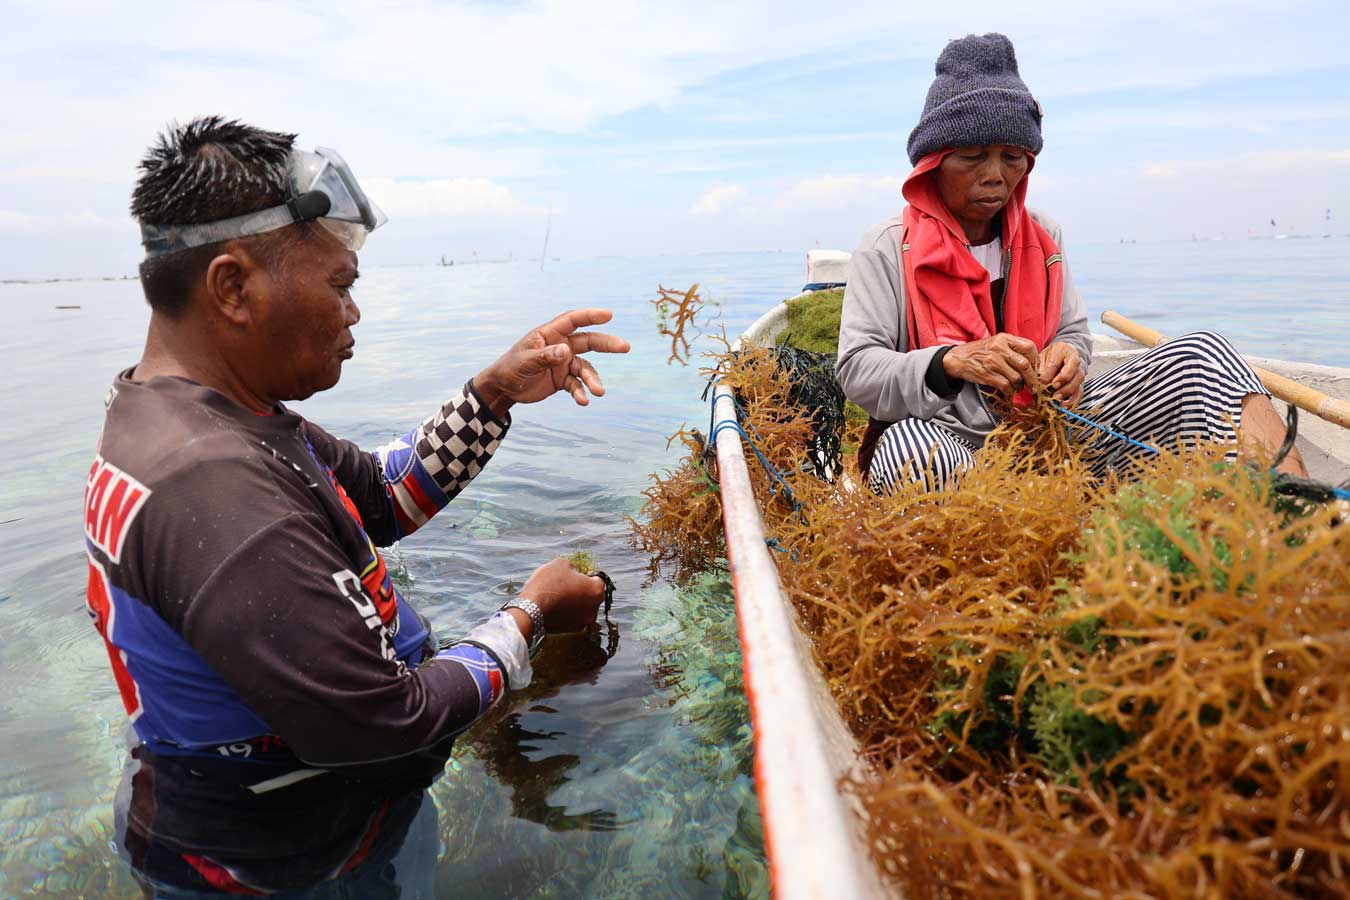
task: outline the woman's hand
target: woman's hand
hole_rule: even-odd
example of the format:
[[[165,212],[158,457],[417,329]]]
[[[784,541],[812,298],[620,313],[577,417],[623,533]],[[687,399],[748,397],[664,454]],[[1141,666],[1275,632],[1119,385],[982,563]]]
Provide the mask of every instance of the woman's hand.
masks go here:
[[[1047,386],[1054,394],[1055,398],[1068,407],[1075,407],[1081,399],[1086,374],[1079,352],[1071,345],[1061,342],[1056,342],[1049,345],[1041,355],[1038,376],[1041,384]]]
[[[579,406],[589,404],[588,391],[596,396],[604,395],[604,387],[593,365],[578,355],[591,351],[610,353],[628,353],[630,342],[618,336],[580,331],[578,329],[607,322],[613,317],[609,310],[592,308],[565,312],[550,322],[534,329],[474,379],[474,386],[492,411],[501,417],[513,403],[535,403],[561,390],[567,390]]]
[[[1006,333],[999,333],[991,337],[953,346],[942,359],[943,369],[950,378],[957,378],[977,384],[990,386],[1009,397],[1025,384],[1033,383],[1037,372],[1038,356],[1035,344],[1030,340]]]

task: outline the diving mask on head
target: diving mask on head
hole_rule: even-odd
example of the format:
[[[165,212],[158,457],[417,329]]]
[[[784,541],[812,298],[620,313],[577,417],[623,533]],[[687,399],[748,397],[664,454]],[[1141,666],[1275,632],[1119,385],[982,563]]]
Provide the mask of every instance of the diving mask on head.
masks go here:
[[[348,165],[337,151],[320,147],[313,153],[296,150],[292,152],[287,175],[288,195],[286,204],[214,222],[179,225],[141,225],[142,239],[148,258],[231,239],[260,234],[304,221],[316,221],[352,251],[360,250],[368,234],[386,222],[388,218],[364,193]]]

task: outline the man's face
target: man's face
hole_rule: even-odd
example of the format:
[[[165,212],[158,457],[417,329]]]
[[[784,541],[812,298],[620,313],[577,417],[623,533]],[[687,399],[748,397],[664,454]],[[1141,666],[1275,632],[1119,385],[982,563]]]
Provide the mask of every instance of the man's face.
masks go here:
[[[358,276],[357,256],[321,228],[314,227],[285,252],[272,271],[260,272],[259,288],[263,298],[254,334],[257,365],[261,367],[271,396],[284,400],[300,400],[338,384],[343,361],[352,358],[355,341],[350,330],[360,321],[360,312],[352,298],[352,287]]]

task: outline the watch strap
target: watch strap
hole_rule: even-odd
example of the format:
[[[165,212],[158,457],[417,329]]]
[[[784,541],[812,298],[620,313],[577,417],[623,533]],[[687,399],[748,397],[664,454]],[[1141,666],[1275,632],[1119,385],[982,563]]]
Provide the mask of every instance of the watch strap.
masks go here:
[[[538,605],[528,598],[522,596],[510,599],[500,607],[501,611],[513,608],[519,609],[528,615],[532,623],[532,631],[531,638],[528,644],[529,656],[534,656],[546,635],[546,630],[542,611]]]
[[[616,590],[616,586],[612,579],[603,570],[598,570],[590,574],[594,577],[596,577],[603,581],[605,593],[603,602],[605,615],[608,616],[613,604],[613,598]]]

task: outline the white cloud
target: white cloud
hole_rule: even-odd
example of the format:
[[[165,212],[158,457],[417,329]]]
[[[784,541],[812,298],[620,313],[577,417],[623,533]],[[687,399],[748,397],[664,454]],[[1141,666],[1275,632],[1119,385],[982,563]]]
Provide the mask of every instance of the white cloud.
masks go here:
[[[806,239],[846,240],[874,217],[898,212],[904,141],[944,40],[971,31],[1004,30],[1016,41],[1025,81],[1047,101],[1047,136],[1059,129],[1077,141],[1074,174],[1142,183],[1141,158],[1152,155],[1155,179],[1197,147],[1180,142],[1186,128],[1234,125],[1288,135],[1286,147],[1345,133],[1346,107],[1328,75],[1343,67],[1344,4],[1331,0],[1295,0],[1274,7],[1264,0],[1150,0],[1085,7],[1077,0],[1011,5],[1004,0],[971,0],[958,6],[863,0],[830,8],[778,0],[536,0],[510,4],[463,0],[405,0],[393,6],[348,0],[292,4],[234,0],[221,6],[221,27],[204,27],[199,5],[75,0],[3,0],[6,44],[0,78],[22,88],[1,95],[0,228],[11,234],[52,227],[49,210],[76,209],[127,230],[126,201],[143,148],[168,121],[216,112],[268,127],[299,131],[301,146],[338,146],[364,181],[382,175],[383,203],[397,221],[473,217],[454,238],[467,244],[498,233],[501,246],[522,248],[548,192],[566,196],[573,215],[564,232],[580,254],[649,247],[642,224],[664,215],[660,240],[685,247],[798,246]],[[876,81],[876,98],[864,116],[841,111],[839,83],[855,84],[860,66]],[[30,249],[16,239],[0,253],[0,272],[32,265]],[[1333,86],[1309,96],[1272,80],[1272,75],[1305,77]],[[1177,101],[1188,88],[1222,84],[1222,91]],[[787,177],[832,169],[892,174]],[[129,265],[139,252],[132,237],[117,244]],[[1238,136],[1234,151],[1267,146]],[[1259,102],[1244,106],[1248,88],[1262,88]],[[1078,182],[1086,199],[1098,188],[1092,179]],[[1330,188],[1306,187],[1318,204]],[[685,207],[702,187],[724,182]],[[1138,215],[1122,203],[1119,218]]]
[[[745,187],[739,184],[729,184],[716,186],[708,190],[697,199],[691,206],[689,211],[691,215],[700,216],[713,216],[718,215],[739,204],[746,198],[748,193]]]
[[[414,218],[443,217],[501,217],[539,214],[543,211],[525,204],[507,187],[489,179],[470,177],[423,180],[401,180],[381,177],[364,180],[363,186],[371,198],[390,216]]]
[[[1248,179],[1255,178],[1267,179],[1292,170],[1313,171],[1350,165],[1350,149],[1301,149],[1297,150],[1277,150],[1199,159],[1145,162],[1138,171],[1145,179],[1174,179],[1186,177],[1228,177]]]
[[[851,175],[838,176],[828,174],[819,176],[803,178],[787,186],[774,200],[774,205],[780,208],[803,209],[818,209],[842,207],[887,198],[900,205],[900,192],[903,182],[903,176]]]
[[[1065,133],[1103,134],[1142,133],[1170,130],[1234,129],[1257,133],[1270,133],[1293,126],[1350,121],[1350,109],[1343,104],[1315,103],[1284,103],[1274,104],[1233,103],[1178,106],[1157,105],[1149,108],[1121,108],[1079,113],[1055,126]]]
[[[1343,222],[1344,211],[1350,209],[1350,149],[1307,149],[1233,154],[1185,160],[1161,160],[1095,172],[1059,175],[1051,186],[1038,185],[1033,205],[1055,217],[1064,226],[1070,248],[1089,242],[1136,238],[1140,240],[1187,240],[1192,236],[1237,238],[1270,232],[1269,220],[1275,218],[1282,233],[1322,234],[1326,228],[1326,210],[1336,211],[1336,222]],[[1340,235],[1345,229],[1341,223],[1331,229]]]
[[[30,230],[33,222],[32,217],[20,212],[9,210],[0,210],[0,232],[20,232]]]
[[[903,177],[896,175],[841,175],[826,174],[799,178],[761,196],[753,196],[743,184],[716,185],[701,195],[690,208],[690,214],[705,216],[717,215],[734,208],[759,215],[772,215],[783,211],[806,212],[832,210],[889,204],[899,207]]]
[[[229,51],[221,30],[202,28],[200,13],[192,4],[96,4],[54,1],[8,7],[1,75],[25,88],[0,99],[7,127],[0,172],[41,164],[53,170],[87,165],[122,180],[151,136],[168,120],[217,110],[272,127],[299,129],[303,140],[338,144],[360,170],[393,176],[506,175],[496,153],[483,153],[461,166],[448,139],[548,132],[586,134],[606,118],[646,107],[667,105],[684,92],[729,72],[786,63],[790,72],[830,49],[877,53],[867,42],[891,29],[904,38],[887,42],[891,58],[911,56],[926,70],[941,40],[972,28],[1008,28],[1028,51],[1022,57],[1064,89],[1079,90],[1085,70],[1106,78],[1158,77],[1159,67],[1146,57],[1124,71],[1097,56],[1105,43],[1119,55],[1122,24],[1153,34],[1160,14],[1176,18],[1167,0],[1083,13],[1073,0],[1024,5],[1011,14],[1005,2],[971,0],[958,11],[876,1],[838,7],[823,16],[817,8],[754,0],[739,3],[620,0],[546,0],[516,5],[408,0],[393,10],[378,4],[333,2],[286,6],[256,2],[229,4],[229,21],[267,36],[240,52]],[[1327,39],[1309,40],[1272,61],[1276,48],[1259,46],[1259,34],[1224,50],[1241,75],[1255,59],[1286,69],[1325,63]],[[1199,53],[1171,54],[1168,76],[1174,84],[1214,70],[1215,60]],[[1201,4],[1237,17],[1257,5],[1251,0]],[[507,161],[515,169],[538,167],[538,158]],[[100,135],[97,160],[87,152],[89,134]],[[1152,49],[1127,40],[1130,52],[1144,58]],[[749,97],[732,114],[754,111]]]
[[[13,234],[32,233],[49,233],[55,231],[82,232],[128,230],[133,227],[129,218],[115,219],[86,209],[81,211],[44,214],[36,214],[13,210],[0,210],[0,232]]]
[[[1173,162],[1154,162],[1144,164],[1140,170],[1140,174],[1147,179],[1174,179],[1180,177],[1183,173],[1181,164]]]

